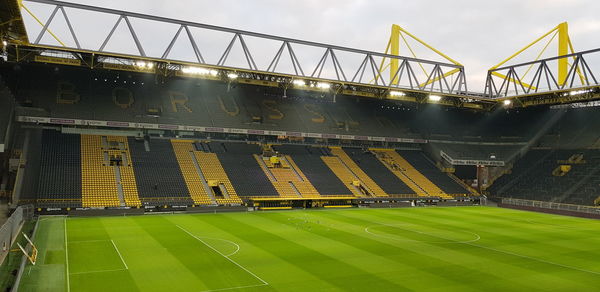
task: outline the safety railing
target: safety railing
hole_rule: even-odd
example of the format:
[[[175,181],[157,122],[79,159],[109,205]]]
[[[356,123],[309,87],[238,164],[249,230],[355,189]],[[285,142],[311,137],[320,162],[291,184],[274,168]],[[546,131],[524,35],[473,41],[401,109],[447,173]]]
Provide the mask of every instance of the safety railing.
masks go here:
[[[520,199],[508,198],[502,198],[502,204],[528,207],[559,210],[575,212],[593,214],[600,214],[600,207],[589,206],[570,204],[552,202],[544,201],[540,201]]]
[[[19,233],[24,222],[32,218],[34,213],[34,209],[33,205],[23,205],[16,208],[15,210],[7,220],[0,228],[0,242],[1,246],[0,251],[0,264],[10,252],[12,246]]]

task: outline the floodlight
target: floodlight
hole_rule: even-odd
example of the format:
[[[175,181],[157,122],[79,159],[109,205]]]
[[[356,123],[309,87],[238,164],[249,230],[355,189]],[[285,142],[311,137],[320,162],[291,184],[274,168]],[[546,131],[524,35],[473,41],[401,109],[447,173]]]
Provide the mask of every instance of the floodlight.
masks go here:
[[[575,90],[577,91],[573,91],[569,92],[570,97],[571,96],[583,94],[588,93],[593,91],[591,90]]]
[[[154,67],[154,63],[153,62],[137,61],[133,64],[136,64],[134,65],[141,68],[145,68],[152,69]]]
[[[436,102],[441,100],[442,98],[441,96],[437,95],[430,95],[429,98],[430,101],[432,101]]]
[[[328,89],[332,86],[328,83],[320,82],[316,84],[317,87],[321,89]]]
[[[306,85],[305,81],[297,79],[298,80],[294,80],[293,83],[296,86],[306,86]]]
[[[406,95],[404,92],[396,91],[390,91],[389,95],[393,97],[402,97]]]
[[[218,71],[216,70],[211,70],[204,68],[199,67],[187,66],[188,67],[183,67],[182,66],[181,71],[186,74],[201,75],[209,75],[216,76],[218,75]]]

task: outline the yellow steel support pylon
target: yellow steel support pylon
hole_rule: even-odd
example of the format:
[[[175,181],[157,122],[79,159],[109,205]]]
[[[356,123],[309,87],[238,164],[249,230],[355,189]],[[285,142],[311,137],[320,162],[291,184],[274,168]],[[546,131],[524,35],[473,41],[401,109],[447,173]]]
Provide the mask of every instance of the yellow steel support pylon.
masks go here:
[[[558,34],[558,47],[557,56],[562,56],[567,55],[570,53],[575,53],[568,33],[568,22],[562,22],[554,28],[541,36],[515,53],[498,64],[488,70],[493,70],[498,68],[507,62],[511,60],[550,35],[553,35],[540,52],[535,60],[536,61],[541,57],[550,44],[556,37]],[[566,80],[570,64],[569,63],[569,58],[560,58],[557,65],[558,69],[557,81],[559,85],[563,85]],[[536,89],[531,85],[512,79],[508,81],[517,83],[527,88]],[[490,73],[501,78],[506,78],[506,75],[496,72]],[[577,67],[576,71],[582,81],[582,83],[585,78]],[[526,75],[534,64],[531,64],[525,74]],[[521,81],[524,76],[521,76]]]
[[[19,2],[17,2],[20,8],[24,9],[43,29],[44,27],[44,23],[29,9],[23,4],[23,0],[16,0]],[[48,26],[46,30],[61,46],[66,47],[65,43],[61,41],[57,35],[51,31]]]
[[[413,57],[417,58],[416,54],[408,42],[405,36],[406,35],[455,65],[461,66],[463,65],[454,60],[433,47],[415,36],[398,25],[394,24],[392,26],[390,38],[387,45],[385,53],[391,55],[400,56],[400,41],[402,40]],[[390,84],[394,85],[398,85],[399,77],[396,73],[399,68],[399,59],[391,58],[389,65],[383,66],[383,65],[387,58],[383,58],[379,67],[378,77],[382,75],[388,67],[390,70]],[[442,77],[446,77],[461,71],[457,68],[447,72]],[[430,79],[427,83],[420,84],[421,87],[432,83],[438,81],[441,77]],[[425,74],[428,75],[421,63],[419,65]]]
[[[558,42],[558,56],[563,56],[568,54],[568,48],[570,40],[568,33],[568,22],[563,22],[557,26],[558,36],[559,37]],[[566,80],[567,76],[568,66],[568,58],[562,58],[558,60],[558,77],[559,85],[563,85]]]

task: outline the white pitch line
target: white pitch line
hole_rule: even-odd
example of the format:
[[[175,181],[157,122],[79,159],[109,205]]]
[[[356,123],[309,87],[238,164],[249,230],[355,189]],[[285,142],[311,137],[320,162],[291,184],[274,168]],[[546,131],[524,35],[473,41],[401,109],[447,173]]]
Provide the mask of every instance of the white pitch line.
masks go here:
[[[71,244],[78,243],[83,243],[96,242],[109,241],[109,239],[99,239],[97,240],[79,240],[71,241]]]
[[[201,238],[208,239],[217,240],[229,243],[235,246],[236,248],[236,250],[229,254],[228,254],[224,256],[229,257],[236,254],[240,250],[240,246],[236,243],[232,241],[224,239],[219,238],[203,237],[199,237]]]
[[[125,267],[125,269],[129,270],[128,269],[128,267],[123,258],[121,254],[113,240],[112,239],[110,240],[112,244],[117,252],[121,260]]]
[[[540,262],[557,266],[574,270],[582,272],[591,273],[591,274],[600,275],[600,272],[597,272],[580,268],[553,262],[528,256],[512,252],[500,250],[495,248],[469,243],[464,243],[466,244],[477,247],[494,251],[515,256],[532,260]]]
[[[222,291],[238,289],[250,288],[255,287],[266,286],[269,284],[261,283],[263,284],[249,285],[245,286],[241,286],[225,288],[215,289],[207,290],[203,290],[200,292],[207,292]]]
[[[103,270],[91,271],[79,272],[71,273],[71,275],[87,274],[94,273],[110,272],[123,271],[128,270],[126,269],[113,269],[109,270]]]
[[[446,239],[443,237],[433,235],[426,232],[408,229],[400,227],[398,227],[402,224],[379,224],[370,226],[364,228],[365,232],[377,237],[389,239],[397,241],[422,242],[423,243],[437,243],[441,244],[446,243],[469,243],[477,241],[481,238],[479,234],[473,232],[462,230],[459,232],[475,235],[475,238],[470,240],[461,241],[449,239]],[[394,227],[402,230],[409,231],[414,233],[423,234],[430,236],[440,238],[446,241],[429,241],[406,239],[400,239],[393,237],[386,236],[372,232],[369,229],[377,226],[385,226]]]
[[[600,275],[600,272],[597,272],[571,266],[553,262],[537,258],[516,253],[502,250],[477,244],[470,242],[462,242],[451,239],[445,238],[444,237],[431,234],[427,234],[430,236],[435,237],[446,240],[464,244],[493,251],[523,258],[544,263],[557,266],[582,272],[589,273],[597,275]],[[364,230],[369,233],[367,230],[368,227]],[[379,224],[382,225],[387,225],[385,224]]]
[[[65,250],[65,256],[66,260],[65,262],[66,268],[67,288],[67,292],[70,292],[70,282],[69,273],[70,275],[69,268],[68,252],[67,235],[67,226],[66,222],[67,218],[65,215],[64,220],[64,230]]]
[[[200,238],[189,232],[189,231],[178,225],[176,225],[177,227],[185,232],[205,245],[225,258],[237,266],[253,276],[257,279],[263,283],[263,285],[268,285],[270,284],[249,270],[222,253],[210,245],[208,244]],[[238,289],[235,287],[231,288],[227,288],[230,289]],[[218,291],[216,290],[208,290],[211,291]]]

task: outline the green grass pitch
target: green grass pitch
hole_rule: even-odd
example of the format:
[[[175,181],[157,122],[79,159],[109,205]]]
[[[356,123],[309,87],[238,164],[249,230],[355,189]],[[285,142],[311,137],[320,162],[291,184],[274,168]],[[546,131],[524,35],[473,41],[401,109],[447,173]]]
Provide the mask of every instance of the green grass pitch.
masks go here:
[[[320,210],[207,214],[186,214],[80,218],[41,217],[35,239],[40,253],[37,266],[26,266],[19,291],[349,291],[600,291],[600,221],[488,207],[460,207],[434,208]]]

